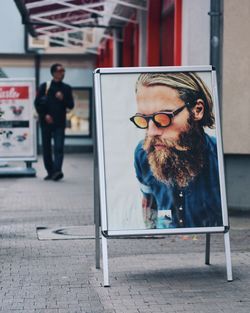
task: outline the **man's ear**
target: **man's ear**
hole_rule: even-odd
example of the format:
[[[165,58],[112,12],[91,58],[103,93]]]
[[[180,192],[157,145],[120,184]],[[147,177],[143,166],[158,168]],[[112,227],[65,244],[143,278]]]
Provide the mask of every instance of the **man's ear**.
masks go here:
[[[202,119],[204,114],[204,103],[202,99],[198,99],[196,102],[195,106],[193,107],[192,111],[194,115],[194,120],[198,120],[197,121]]]

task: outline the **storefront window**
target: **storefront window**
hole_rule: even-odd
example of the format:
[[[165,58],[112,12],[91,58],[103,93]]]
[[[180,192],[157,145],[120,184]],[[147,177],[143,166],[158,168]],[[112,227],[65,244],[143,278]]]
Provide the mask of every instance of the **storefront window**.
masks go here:
[[[91,127],[90,123],[91,115],[90,117],[91,99],[91,88],[73,88],[73,95],[75,103],[75,105],[74,109],[67,113],[67,120],[66,135],[71,136],[90,136],[90,131]]]

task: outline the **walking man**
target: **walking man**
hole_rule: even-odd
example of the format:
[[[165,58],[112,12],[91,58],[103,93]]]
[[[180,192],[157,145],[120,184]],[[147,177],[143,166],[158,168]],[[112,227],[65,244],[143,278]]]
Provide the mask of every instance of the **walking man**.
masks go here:
[[[62,171],[64,152],[64,144],[66,120],[66,113],[68,109],[72,109],[74,106],[74,102],[71,87],[67,84],[63,83],[65,72],[65,70],[62,64],[57,63],[52,65],[50,69],[52,77],[53,77],[51,81],[43,83],[39,88],[35,101],[35,107],[38,113],[41,127],[43,152],[43,159],[45,168],[47,172],[47,176],[43,179],[57,181],[63,178],[64,175]],[[52,140],[53,138],[54,148],[52,154]]]

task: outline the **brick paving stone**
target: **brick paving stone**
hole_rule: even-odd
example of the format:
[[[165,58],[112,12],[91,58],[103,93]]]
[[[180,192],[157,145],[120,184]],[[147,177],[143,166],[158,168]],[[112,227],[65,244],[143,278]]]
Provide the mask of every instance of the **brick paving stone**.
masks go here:
[[[196,236],[171,236],[155,239],[109,239],[109,266],[111,287],[103,288],[103,278],[102,271],[95,268],[95,243],[93,239],[83,240],[38,240],[36,227],[59,227],[93,225],[93,156],[89,154],[74,154],[65,156],[65,179],[57,183],[44,181],[45,172],[40,158],[34,166],[37,170],[37,178],[8,178],[0,179],[0,237],[1,241],[0,256],[0,312],[7,313],[154,313],[162,312],[173,313],[249,313],[250,301],[250,217],[232,216],[230,233],[234,281],[229,284],[226,280],[226,273],[223,234],[211,235],[211,266],[204,265],[205,236],[201,234]]]

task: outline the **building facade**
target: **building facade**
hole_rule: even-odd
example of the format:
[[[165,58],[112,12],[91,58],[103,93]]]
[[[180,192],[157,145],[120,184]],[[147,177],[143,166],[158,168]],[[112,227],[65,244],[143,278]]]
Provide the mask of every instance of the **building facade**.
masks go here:
[[[92,151],[93,142],[92,137],[92,105],[93,107],[92,92],[93,84],[92,77],[92,73],[96,63],[94,55],[85,55],[76,53],[72,54],[70,51],[55,53],[44,53],[43,49],[34,48],[28,44],[29,37],[24,25],[22,25],[22,20],[14,1],[2,0],[0,6],[1,15],[0,24],[0,34],[3,39],[0,43],[0,67],[2,71],[2,76],[10,78],[34,78],[36,83],[36,89],[43,82],[51,79],[50,66],[54,63],[62,63],[66,69],[65,82],[72,86],[76,104],[74,110],[68,114],[68,126],[66,130],[66,142],[65,140],[66,151]],[[38,150],[41,145],[41,139],[39,134],[38,139]],[[8,32],[5,31],[8,27]]]
[[[1,5],[0,35],[5,39],[0,41],[0,68],[10,77],[18,77],[23,76],[36,77],[37,84],[49,78],[49,65],[56,60],[65,64],[67,71],[66,81],[76,88],[92,88],[92,70],[96,67],[110,67],[192,65],[215,65],[218,77],[225,163],[227,193],[229,207],[241,210],[246,210],[250,208],[250,194],[248,190],[250,183],[250,141],[249,137],[250,125],[248,118],[250,111],[248,103],[248,86],[250,82],[249,70],[250,66],[249,48],[250,42],[248,38],[250,1],[246,0],[237,1],[231,0],[131,0],[127,1],[127,6],[134,9],[126,12],[127,16],[118,21],[117,13],[110,22],[116,26],[107,28],[105,34],[97,47],[96,54],[90,55],[45,55],[25,50],[25,31],[21,22],[21,18],[13,2],[6,0],[2,0]],[[72,136],[71,143],[76,140],[79,145],[79,140]],[[7,24],[9,28],[7,36],[5,30]]]
[[[225,166],[226,182],[228,202],[230,209],[245,210],[250,209],[250,195],[248,191],[250,184],[250,139],[249,135],[250,127],[248,120],[250,113],[250,108],[248,104],[250,56],[247,52],[250,44],[247,34],[249,27],[249,20],[247,16],[250,9],[250,1],[244,0],[240,3],[230,0],[219,1],[207,0],[148,0],[147,12],[139,11],[131,18],[138,23],[131,22],[123,26],[123,39],[118,56],[114,56],[115,46],[120,46],[113,39],[101,44],[101,51],[97,62],[97,66],[133,66],[206,65],[211,64],[216,66],[218,77],[223,139]]]

